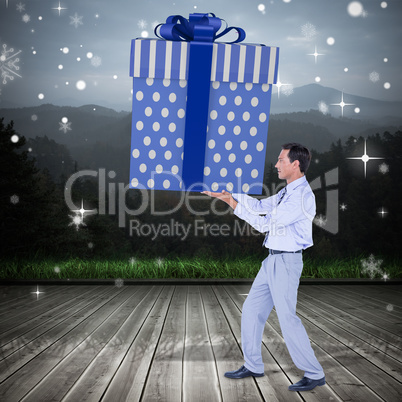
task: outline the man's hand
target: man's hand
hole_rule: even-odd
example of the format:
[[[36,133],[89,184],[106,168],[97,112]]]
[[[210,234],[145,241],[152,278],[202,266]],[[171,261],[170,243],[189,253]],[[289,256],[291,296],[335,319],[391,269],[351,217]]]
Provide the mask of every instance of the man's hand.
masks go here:
[[[218,198],[226,203],[234,209],[235,209],[237,205],[237,201],[232,197],[231,193],[228,192],[224,190],[223,189],[221,193],[217,192],[204,191],[200,193],[202,193],[214,198]]]

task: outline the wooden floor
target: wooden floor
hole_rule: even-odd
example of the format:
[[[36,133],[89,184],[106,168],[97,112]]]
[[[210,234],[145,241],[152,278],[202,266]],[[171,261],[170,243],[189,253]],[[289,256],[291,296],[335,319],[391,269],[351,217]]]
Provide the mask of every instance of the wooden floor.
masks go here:
[[[299,393],[288,391],[288,386],[300,379],[303,374],[292,363],[283,340],[275,310],[271,314],[265,326],[262,349],[265,377],[233,380],[224,377],[224,372],[237,369],[244,363],[241,350],[241,315],[242,305],[251,285],[157,285],[121,286],[39,286],[40,295],[35,294],[36,286],[0,286],[0,401],[8,401],[185,401],[282,401],[402,401],[402,285],[300,285],[298,312],[309,335],[314,350],[325,371],[327,384],[312,391]]]

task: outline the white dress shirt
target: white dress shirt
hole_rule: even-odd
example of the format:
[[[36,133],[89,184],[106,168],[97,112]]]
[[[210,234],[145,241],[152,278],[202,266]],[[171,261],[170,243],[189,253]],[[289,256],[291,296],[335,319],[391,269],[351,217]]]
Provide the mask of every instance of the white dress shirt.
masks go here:
[[[238,203],[234,211],[235,215],[244,220],[261,233],[265,233],[269,231],[268,239],[265,245],[269,249],[293,252],[301,249],[305,249],[313,245],[312,232],[312,221],[316,213],[316,208],[315,197],[304,175],[302,177],[292,182],[286,186],[287,192],[279,205],[277,205],[283,189],[277,194],[262,200],[256,199],[246,194],[234,193],[231,195]]]

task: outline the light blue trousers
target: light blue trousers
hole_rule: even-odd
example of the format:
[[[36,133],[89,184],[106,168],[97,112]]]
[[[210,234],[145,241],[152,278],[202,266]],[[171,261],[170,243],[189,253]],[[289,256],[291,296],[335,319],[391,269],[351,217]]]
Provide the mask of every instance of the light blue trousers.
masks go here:
[[[285,253],[281,254],[270,255],[264,260],[242,308],[241,332],[242,349],[245,361],[245,367],[254,373],[264,373],[264,367],[261,351],[263,330],[270,313],[274,305],[279,321],[282,334],[291,357],[294,363],[299,369],[304,371],[304,376],[313,379],[319,379],[325,376],[323,370],[316,358],[305,329],[300,319],[296,314],[297,293],[300,277],[303,267],[302,253]]]

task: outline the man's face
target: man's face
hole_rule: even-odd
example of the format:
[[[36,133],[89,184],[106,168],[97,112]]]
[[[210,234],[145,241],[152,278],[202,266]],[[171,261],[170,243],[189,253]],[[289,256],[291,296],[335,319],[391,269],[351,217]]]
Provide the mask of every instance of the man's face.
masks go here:
[[[275,168],[277,168],[278,172],[278,178],[286,180],[290,178],[294,172],[294,165],[295,165],[297,161],[295,161],[291,163],[288,157],[289,150],[287,149],[283,149],[279,155],[278,158],[278,162],[276,163]]]

